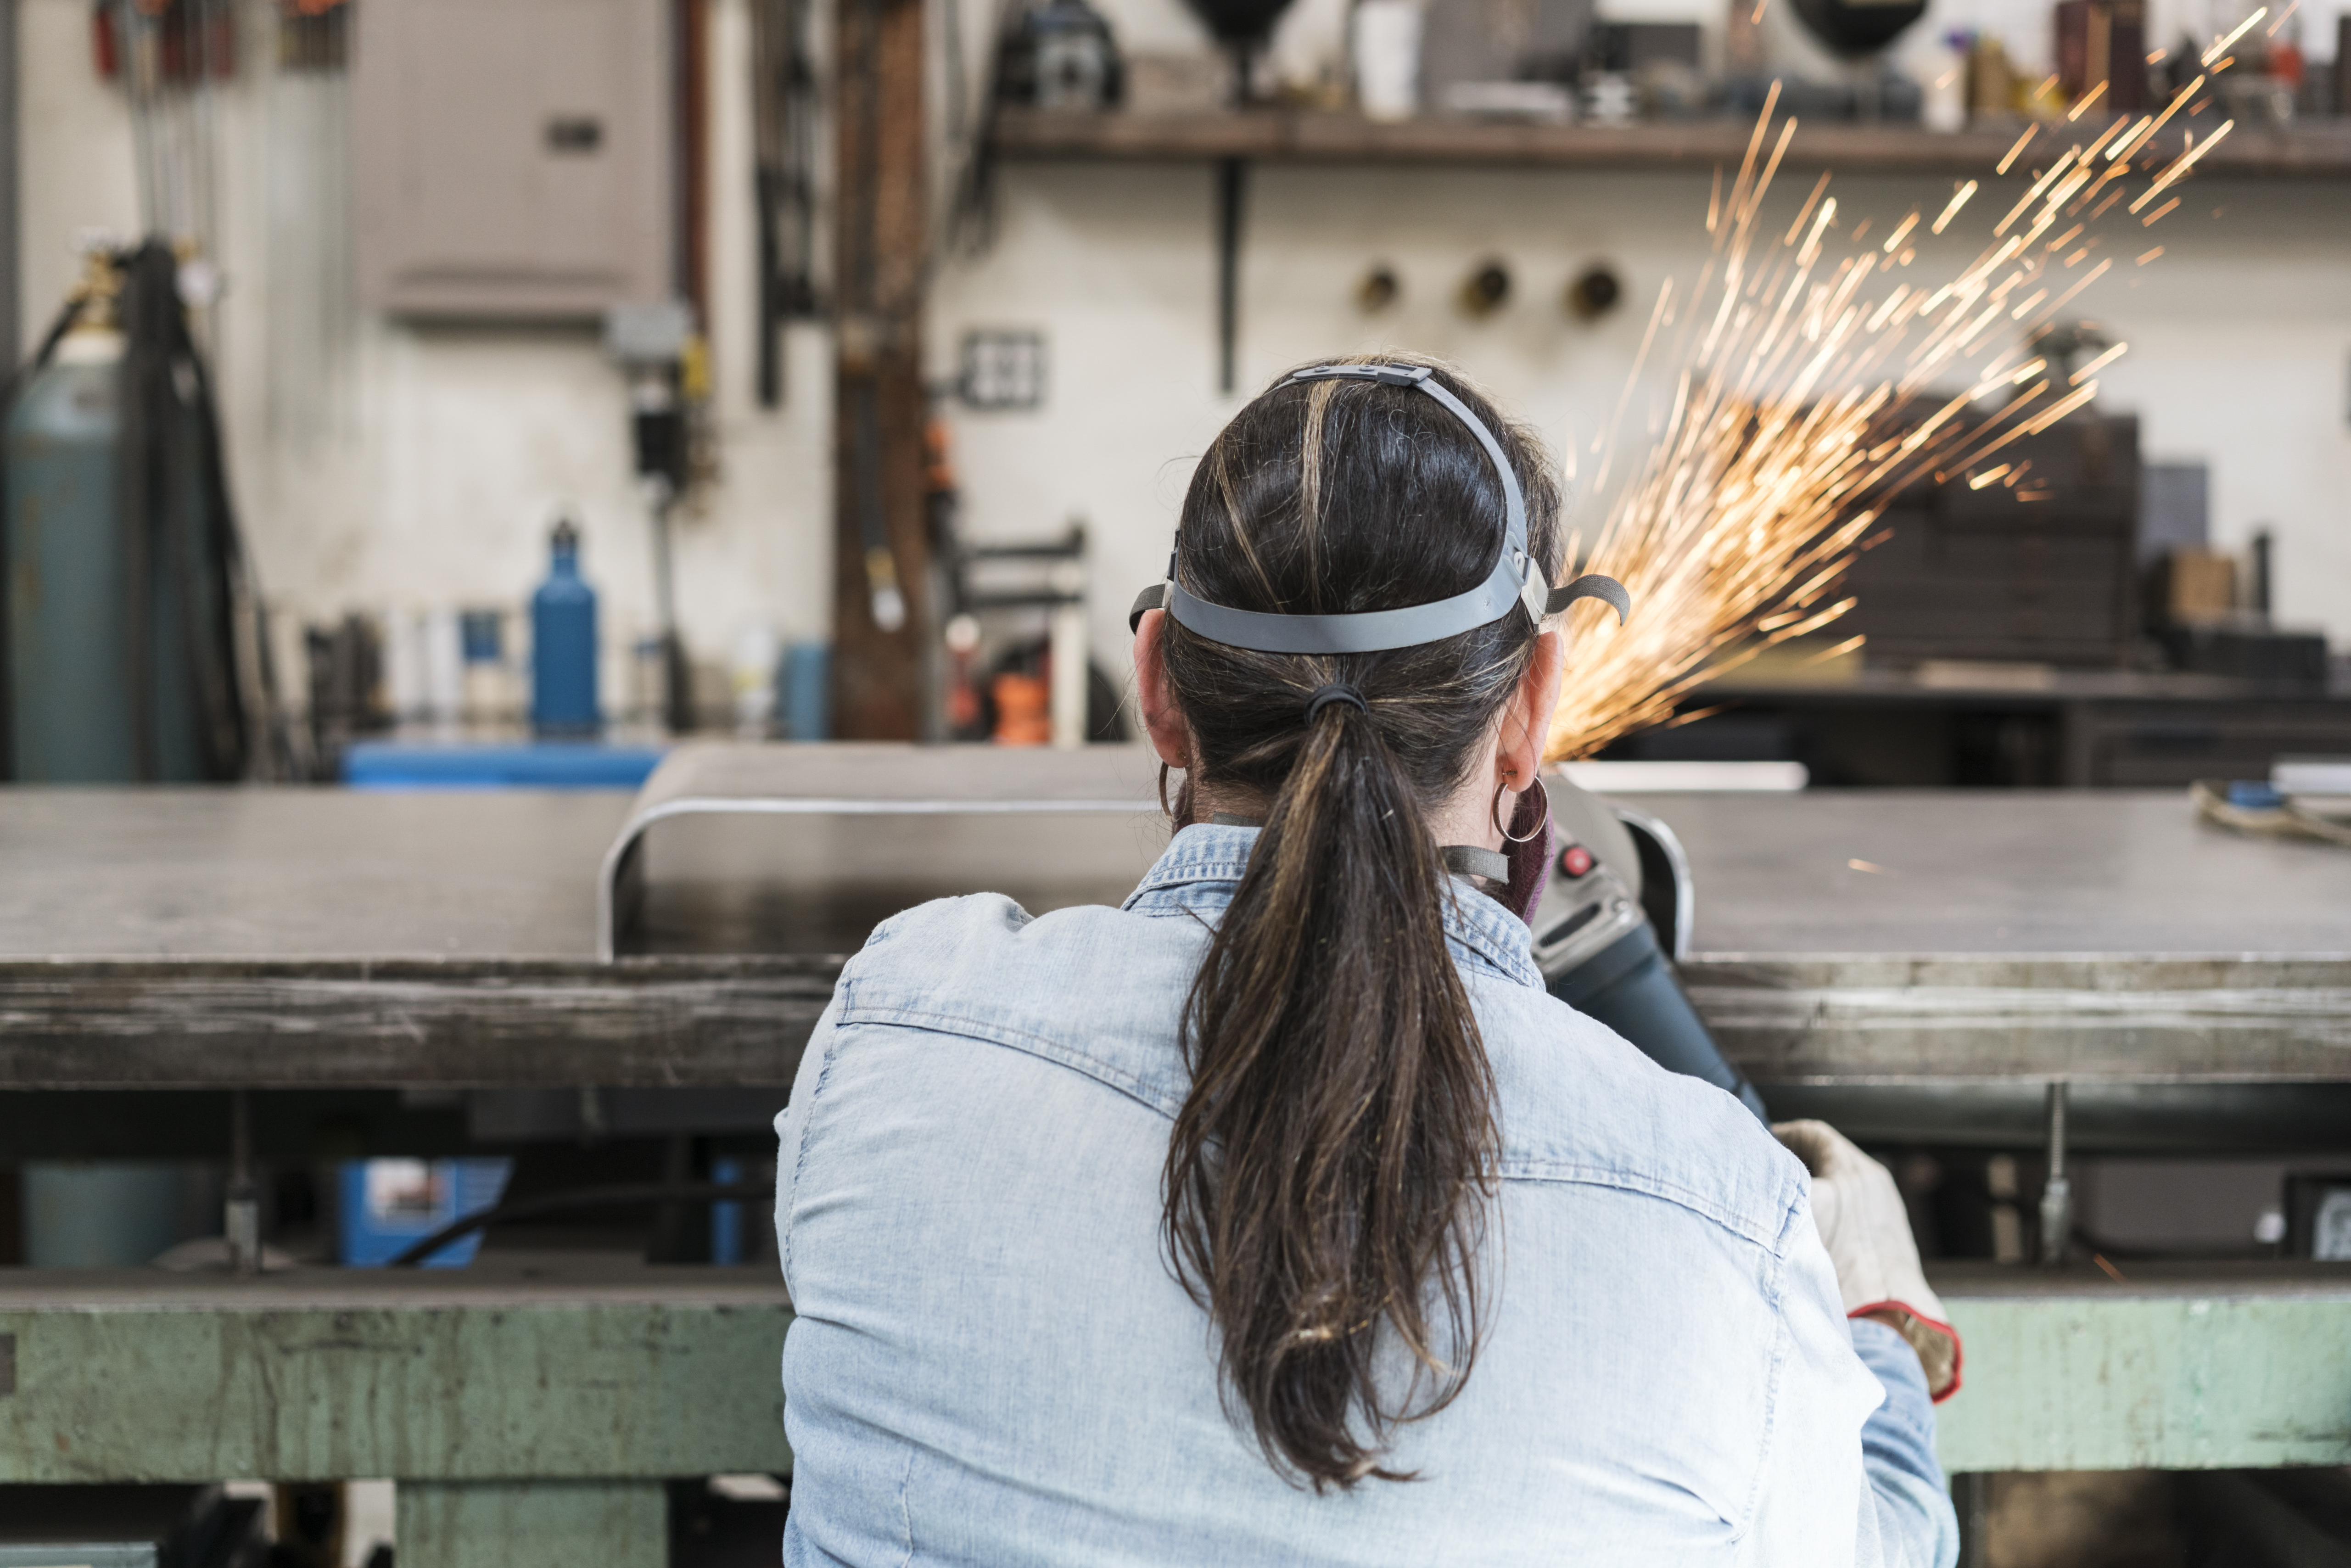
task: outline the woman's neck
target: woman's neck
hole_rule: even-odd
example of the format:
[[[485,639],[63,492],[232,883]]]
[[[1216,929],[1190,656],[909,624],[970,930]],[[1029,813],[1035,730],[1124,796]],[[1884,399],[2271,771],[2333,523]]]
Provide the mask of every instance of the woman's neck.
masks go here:
[[[1499,851],[1503,846],[1502,835],[1496,826],[1490,756],[1484,768],[1474,768],[1462,787],[1427,810],[1427,823],[1438,845],[1465,845]],[[1190,797],[1190,821],[1206,824],[1219,816],[1244,822],[1262,823],[1271,803],[1259,792],[1205,784],[1194,788]]]

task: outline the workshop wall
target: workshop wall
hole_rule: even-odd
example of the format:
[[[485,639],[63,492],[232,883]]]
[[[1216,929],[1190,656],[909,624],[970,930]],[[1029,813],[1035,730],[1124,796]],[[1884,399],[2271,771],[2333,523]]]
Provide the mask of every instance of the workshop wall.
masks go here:
[[[264,303],[276,280],[265,204],[273,102],[263,73],[246,69],[225,91],[220,131],[224,173],[219,257],[228,289],[214,314],[214,343],[237,491],[252,550],[283,634],[354,609],[522,606],[545,570],[547,529],[559,505],[576,507],[584,532],[583,570],[602,593],[607,706],[625,695],[625,648],[653,627],[649,524],[631,477],[625,389],[594,328],[428,328],[350,312],[319,396],[331,405],[324,417],[272,404],[273,320]],[[830,616],[830,357],[818,332],[790,330],[787,407],[759,410],[751,387],[756,289],[752,239],[747,13],[741,0],[716,0],[711,104],[713,342],[724,472],[703,515],[681,514],[677,537],[678,601],[696,658],[724,663],[743,626],[763,621],[794,635],[820,636]],[[52,316],[77,271],[75,239],[90,229],[128,236],[139,226],[130,120],[121,94],[91,70],[88,0],[20,0],[23,120],[22,310],[30,334]],[[271,6],[242,6],[246,61],[265,57]]]
[[[1238,380],[1244,397],[1287,366],[1330,352],[1400,346],[1453,357],[1537,424],[1558,449],[1577,446],[1582,522],[1597,526],[1593,440],[1609,422],[1638,350],[1651,302],[1668,273],[1692,280],[1704,251],[1708,176],[1266,167],[1253,172],[1246,225]],[[1073,514],[1097,525],[1095,634],[1123,641],[1124,607],[1135,589],[1161,573],[1190,462],[1241,399],[1216,395],[1212,176],[1205,167],[1011,166],[1002,174],[999,244],[985,256],[946,274],[935,302],[932,343],[943,375],[962,332],[973,328],[1040,327],[1050,354],[1046,407],[1037,413],[966,412],[956,419],[967,512],[977,534],[1046,533]],[[2204,181],[2160,231],[2167,254],[2141,270],[2124,266],[2080,303],[2131,350],[2100,373],[2102,408],[2138,413],[2148,460],[2210,464],[2215,545],[2236,549],[2264,526],[2276,538],[2278,620],[2351,641],[2351,428],[2345,403],[2351,351],[2351,208],[2332,187]],[[1934,212],[1949,197],[1950,181],[1842,178],[1840,220],[1875,216],[1880,232],[1917,204]],[[1590,261],[1610,262],[1626,285],[1624,306],[1588,326],[1562,308],[1565,284]],[[1514,279],[1509,303],[1474,321],[1454,301],[1465,277],[1489,256],[1502,260]],[[1404,287],[1396,307],[1369,317],[1354,304],[1355,282],[1374,261],[1390,265]],[[1646,386],[1625,412],[1615,476],[1638,458],[1652,399]],[[1924,243],[1918,270],[1953,272],[1977,245],[1956,225],[1941,246]],[[1812,181],[1785,181],[1791,211]]]
[[[427,329],[351,315],[320,417],[295,421],[271,392],[268,93],[248,71],[225,103],[221,260],[230,285],[214,323],[238,489],[260,572],[286,628],[353,609],[520,603],[541,573],[550,514],[568,500],[585,520],[587,571],[605,595],[608,692],[622,694],[622,650],[652,622],[647,525],[629,477],[623,390],[591,330]],[[1340,350],[1392,346],[1451,355],[1531,418],[1593,478],[1590,440],[1611,418],[1658,284],[1702,257],[1706,175],[1265,167],[1253,172],[1245,234],[1239,364],[1243,395],[1286,364]],[[952,378],[962,335],[976,327],[1040,329],[1050,352],[1045,403],[1033,413],[949,409],[969,533],[985,538],[1042,535],[1082,516],[1095,530],[1092,629],[1104,663],[1123,671],[1126,601],[1160,570],[1190,461],[1240,399],[1216,392],[1210,172],[1205,166],[1009,165],[999,172],[993,246],[941,267],[928,332],[935,375]],[[2140,413],[2149,458],[2210,464],[2215,542],[2230,549],[2266,526],[2278,541],[2278,618],[2351,642],[2351,208],[2336,184],[2199,181],[2159,235],[2168,255],[2083,301],[2132,351],[2102,375],[2105,408]],[[722,663],[744,625],[764,621],[787,637],[822,635],[830,614],[829,353],[820,332],[792,329],[787,406],[761,412],[751,395],[754,327],[746,9],[742,0],[714,0],[711,123],[715,356],[724,472],[704,515],[683,521],[678,550],[680,611],[696,659]],[[136,227],[129,123],[120,95],[90,71],[87,0],[20,0],[24,151],[22,308],[28,325],[46,321],[72,276],[77,233]],[[1283,74],[1308,80],[1334,52],[1342,0],[1300,0],[1274,50]],[[1197,49],[1201,34],[1176,0],[1103,3],[1130,50]],[[1942,203],[1948,181],[1841,180],[1847,219]],[[1588,325],[1562,310],[1562,287],[1584,263],[1606,260],[1627,285],[1623,308]],[[1473,322],[1452,301],[1462,277],[1490,256],[1512,272],[1510,303]],[[1405,288],[1393,309],[1366,317],[1353,295],[1373,262],[1394,267]],[[967,65],[981,73],[993,3],[964,0]],[[1926,52],[1971,0],[1952,0],[1905,45]],[[1712,16],[1694,0],[1642,0],[1610,14]],[[1647,412],[1640,397],[1625,412],[1625,451],[1636,453]],[[2321,16],[2304,36],[2321,49],[2333,26]]]

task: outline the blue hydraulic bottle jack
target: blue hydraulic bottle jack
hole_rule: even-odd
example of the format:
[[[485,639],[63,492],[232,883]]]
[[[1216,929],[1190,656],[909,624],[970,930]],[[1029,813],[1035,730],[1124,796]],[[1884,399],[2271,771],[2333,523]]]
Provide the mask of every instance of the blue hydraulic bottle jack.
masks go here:
[[[596,591],[580,576],[578,559],[580,535],[569,518],[558,522],[551,538],[549,574],[532,597],[532,726],[539,737],[580,738],[593,736],[599,731],[597,608]]]

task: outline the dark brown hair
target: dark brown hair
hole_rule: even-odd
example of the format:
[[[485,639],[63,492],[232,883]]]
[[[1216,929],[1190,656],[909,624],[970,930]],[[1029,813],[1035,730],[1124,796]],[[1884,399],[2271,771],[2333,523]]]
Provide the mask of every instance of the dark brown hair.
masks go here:
[[[1191,1088],[1176,1123],[1164,1176],[1165,1243],[1179,1277],[1216,1323],[1228,1398],[1244,1410],[1270,1464],[1317,1489],[1409,1477],[1382,1465],[1395,1427],[1449,1404],[1468,1378],[1479,1338],[1479,1250],[1497,1150],[1490,1065],[1442,931],[1442,900],[1453,895],[1426,811],[1458,789],[1531,657],[1536,630],[1518,613],[1434,644],[1341,656],[1269,654],[1217,643],[1165,622],[1165,666],[1193,747],[1184,798],[1248,800],[1265,822],[1251,862],[1211,943],[1184,1016]],[[1466,591],[1487,576],[1505,534],[1504,487],[1466,425],[1424,392],[1352,380],[1270,389],[1234,417],[1200,461],[1182,509],[1176,576],[1193,593],[1233,608],[1294,613],[1352,612],[1410,606]],[[1437,376],[1497,434],[1525,494],[1532,552],[1553,578],[1559,566],[1558,494],[1539,442],[1441,364]],[[1335,701],[1305,723],[1308,697],[1339,680],[1360,690],[1368,711]]]

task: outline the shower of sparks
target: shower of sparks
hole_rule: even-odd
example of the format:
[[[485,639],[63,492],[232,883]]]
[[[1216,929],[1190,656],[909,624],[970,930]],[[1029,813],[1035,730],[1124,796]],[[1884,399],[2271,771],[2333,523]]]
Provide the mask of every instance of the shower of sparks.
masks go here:
[[[1882,514],[1905,486],[1942,476],[2003,488],[2022,502],[2047,498],[2046,483],[2017,486],[2031,464],[2001,450],[2091,402],[2095,373],[2126,351],[2118,343],[2069,374],[2032,350],[2032,337],[2116,265],[2111,256],[2085,267],[2101,217],[2136,185],[2135,216],[2188,175],[2231,126],[2158,150],[2155,139],[2206,80],[2199,75],[2155,115],[2092,120],[2032,175],[2022,196],[2002,210],[1973,257],[1947,276],[1913,275],[1921,214],[1912,211],[1885,242],[1855,243],[1865,226],[1841,227],[1828,174],[1815,182],[1790,220],[1764,212],[1796,121],[1777,118],[1775,84],[1727,189],[1719,176],[1708,206],[1710,251],[1694,287],[1669,279],[1658,293],[1632,371],[1610,423],[1591,444],[1600,463],[1584,496],[1608,502],[1595,538],[1570,541],[1577,569],[1614,574],[1632,592],[1635,612],[1622,626],[1597,611],[1576,614],[1570,675],[1546,750],[1552,759],[1586,756],[1622,736],[1670,721],[1696,689],[1773,646],[1827,629],[1857,602],[1842,586],[1859,552],[1889,536]],[[1610,499],[1607,482],[1627,410],[1642,384],[1649,448]],[[1980,190],[1968,181],[1926,230],[1943,235]],[[1998,165],[2004,175],[2040,130],[2075,133],[2045,124],[2026,131]],[[1861,647],[1855,636],[1802,662],[1819,663]],[[2205,61],[2221,57],[2235,35],[2216,40]]]

